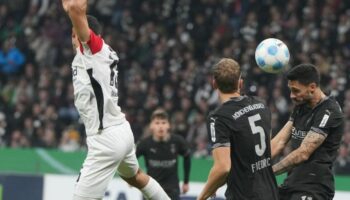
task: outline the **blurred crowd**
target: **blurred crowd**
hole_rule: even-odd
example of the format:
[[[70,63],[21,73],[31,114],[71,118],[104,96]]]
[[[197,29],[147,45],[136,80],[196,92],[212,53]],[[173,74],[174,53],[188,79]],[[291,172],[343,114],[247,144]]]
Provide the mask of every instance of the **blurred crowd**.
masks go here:
[[[274,37],[283,40],[290,49],[291,57],[290,66],[306,62],[315,64],[321,70],[323,90],[336,97],[342,106],[347,119],[344,135],[335,167],[336,172],[340,174],[350,174],[350,17],[350,1],[337,0],[154,0],[89,0],[89,13],[97,17],[103,25],[103,38],[118,53],[120,60],[118,65],[120,105],[131,124],[137,141],[149,133],[147,126],[149,121],[150,114],[155,108],[164,107],[171,115],[172,133],[181,135],[190,143],[194,157],[204,157],[209,156],[206,125],[206,117],[209,111],[218,106],[218,97],[211,87],[209,71],[212,65],[222,57],[229,57],[238,60],[242,68],[246,94],[259,96],[266,101],[272,112],[273,135],[281,128],[288,119],[292,105],[289,98],[289,92],[283,73],[275,75],[262,72],[255,63],[254,52],[257,44],[265,38]],[[71,43],[71,25],[61,6],[60,1],[40,0],[0,0],[0,146],[16,148],[21,147],[34,147],[57,148],[67,151],[73,151],[85,148],[84,128],[75,109],[70,66],[74,53]]]

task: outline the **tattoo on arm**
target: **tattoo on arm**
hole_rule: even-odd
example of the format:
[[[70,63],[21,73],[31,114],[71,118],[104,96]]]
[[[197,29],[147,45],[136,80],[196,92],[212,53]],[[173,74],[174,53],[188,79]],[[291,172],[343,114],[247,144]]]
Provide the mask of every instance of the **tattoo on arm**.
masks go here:
[[[322,134],[313,131],[309,131],[307,135],[304,139],[300,147],[303,147],[308,154],[309,156],[323,143],[326,138],[326,136]]]
[[[282,160],[273,166],[273,170],[276,175],[278,175],[290,170],[291,169],[297,165],[309,159],[309,158],[316,149],[322,144],[326,137],[326,136],[313,131],[309,131],[307,135],[304,139],[300,147],[292,152]]]

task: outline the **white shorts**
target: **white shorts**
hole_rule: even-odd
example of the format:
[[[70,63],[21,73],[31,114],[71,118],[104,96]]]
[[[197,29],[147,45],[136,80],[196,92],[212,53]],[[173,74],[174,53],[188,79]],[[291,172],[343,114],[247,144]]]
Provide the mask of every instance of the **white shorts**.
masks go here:
[[[88,136],[86,140],[88,148],[88,152],[76,184],[74,194],[82,197],[97,198],[102,198],[111,179],[114,177],[116,170],[118,170],[118,174],[123,177],[129,178],[135,176],[139,167],[135,152],[134,137],[129,122],[126,121],[119,125],[110,127],[105,129],[99,134]]]

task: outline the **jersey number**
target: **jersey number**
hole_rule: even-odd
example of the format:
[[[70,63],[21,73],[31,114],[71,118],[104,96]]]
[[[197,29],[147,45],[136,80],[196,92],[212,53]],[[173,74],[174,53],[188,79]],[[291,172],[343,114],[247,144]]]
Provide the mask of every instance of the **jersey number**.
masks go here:
[[[109,67],[110,67],[110,72],[111,70],[110,77],[110,86],[115,86],[113,87],[117,88],[117,69],[118,57],[116,53],[113,49],[109,47],[110,53],[109,58],[113,60],[113,62],[111,63]]]
[[[72,72],[74,78],[77,74],[77,66],[73,66],[74,70],[73,68],[73,74]]]
[[[260,144],[256,144],[255,147],[255,151],[258,156],[262,156],[264,153],[266,149],[265,134],[264,130],[261,126],[257,126],[255,123],[260,120],[261,120],[261,118],[260,114],[258,114],[248,117],[249,124],[253,134],[259,134],[260,138]]]
[[[113,87],[117,88],[117,79],[116,75],[115,77],[116,73],[117,60],[114,60],[112,64],[111,62],[110,69],[111,70],[110,77],[110,86],[115,86]]]

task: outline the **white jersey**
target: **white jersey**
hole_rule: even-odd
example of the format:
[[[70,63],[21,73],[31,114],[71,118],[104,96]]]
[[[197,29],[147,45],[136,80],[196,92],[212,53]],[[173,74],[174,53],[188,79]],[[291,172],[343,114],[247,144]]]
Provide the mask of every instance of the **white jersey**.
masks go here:
[[[111,126],[120,124],[125,121],[125,116],[118,105],[117,72],[118,55],[109,46],[105,44],[102,38],[98,36],[92,31],[90,31],[90,39],[86,44],[81,44],[72,63],[74,95],[74,102],[76,107],[85,126],[87,136],[95,134],[102,130]]]

